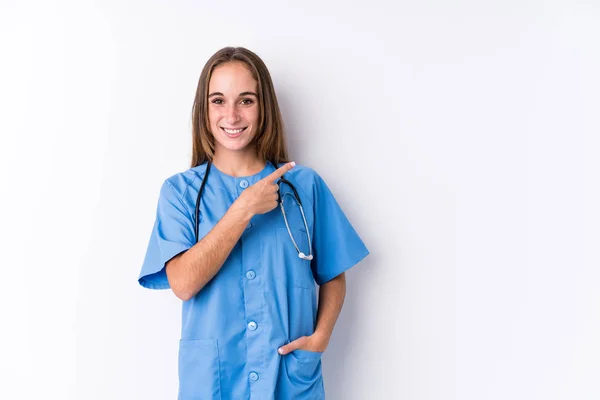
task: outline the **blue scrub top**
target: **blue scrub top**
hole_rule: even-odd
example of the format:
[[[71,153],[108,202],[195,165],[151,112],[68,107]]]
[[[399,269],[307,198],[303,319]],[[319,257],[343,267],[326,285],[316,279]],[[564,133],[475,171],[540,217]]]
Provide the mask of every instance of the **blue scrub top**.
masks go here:
[[[316,284],[322,285],[352,267],[370,253],[350,223],[322,178],[310,167],[297,165],[284,176],[295,186],[303,206],[311,237],[314,259],[310,261],[300,259],[287,231],[280,208],[253,217],[218,273],[191,299],[183,302],[181,339],[179,345],[179,399],[236,399],[325,399],[320,352],[296,350],[283,356],[277,352],[277,348],[302,336],[310,336],[316,327],[317,305]],[[167,178],[161,188],[155,221],[139,278],[140,285],[152,289],[166,289],[170,287],[165,273],[165,262],[195,245],[194,228],[196,198],[206,170],[206,163]],[[236,177],[225,174],[212,165],[203,194],[200,209],[199,239],[208,233],[245,189],[273,172],[276,168],[268,162],[263,170],[252,176]],[[291,196],[284,196],[284,205],[292,233],[301,251],[308,255],[308,241],[299,209]],[[292,191],[287,185],[281,184],[282,192]]]

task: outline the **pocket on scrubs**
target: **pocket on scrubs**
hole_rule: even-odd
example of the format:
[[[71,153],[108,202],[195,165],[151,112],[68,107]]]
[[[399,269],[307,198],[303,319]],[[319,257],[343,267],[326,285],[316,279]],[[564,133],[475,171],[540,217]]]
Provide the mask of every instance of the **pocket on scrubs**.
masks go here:
[[[199,340],[180,340],[179,349],[179,391],[178,400],[193,400],[200,399],[221,400],[220,376],[218,348],[216,339],[201,339]]]
[[[292,352],[293,354],[298,360],[306,362],[310,362],[316,360],[320,360],[323,353],[321,352],[317,352],[305,350],[297,349]]]
[[[291,385],[290,393],[288,393],[289,398],[298,399],[320,399],[323,395],[323,388],[321,368],[321,359],[322,353],[303,350],[294,350],[287,355],[286,359],[286,363],[288,378]]]
[[[276,270],[276,278],[286,284],[287,286],[314,289],[315,283],[311,268],[311,261],[299,258],[298,253],[289,235],[287,228],[277,228],[277,248],[281,254]],[[310,254],[306,232],[304,228],[289,227],[293,236],[301,252],[305,253],[306,255]]]

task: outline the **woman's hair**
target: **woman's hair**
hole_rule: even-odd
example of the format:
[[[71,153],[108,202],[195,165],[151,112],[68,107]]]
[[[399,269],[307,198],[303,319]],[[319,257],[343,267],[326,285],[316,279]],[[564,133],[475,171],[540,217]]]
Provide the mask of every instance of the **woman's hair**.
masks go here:
[[[212,161],[215,149],[215,140],[213,135],[210,131],[210,126],[208,116],[208,97],[209,83],[214,69],[219,65],[230,62],[242,62],[247,68],[257,82],[259,111],[259,122],[253,141],[256,145],[258,157],[265,161],[269,160],[275,163],[288,162],[288,157],[282,117],[279,108],[272,80],[266,65],[254,52],[242,47],[225,47],[218,51],[207,61],[200,75],[192,110],[192,138],[193,142],[191,168],[197,166],[208,160]]]

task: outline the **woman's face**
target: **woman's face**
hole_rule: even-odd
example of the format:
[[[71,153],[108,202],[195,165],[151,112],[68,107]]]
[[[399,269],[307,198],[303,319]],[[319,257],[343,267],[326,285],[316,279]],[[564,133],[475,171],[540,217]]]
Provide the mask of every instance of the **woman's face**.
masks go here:
[[[230,151],[255,150],[247,147],[252,141],[256,133],[259,115],[259,107],[257,93],[257,82],[242,62],[229,62],[220,65],[214,69],[209,83],[208,114],[211,131],[215,139],[216,152],[221,152],[226,149]]]

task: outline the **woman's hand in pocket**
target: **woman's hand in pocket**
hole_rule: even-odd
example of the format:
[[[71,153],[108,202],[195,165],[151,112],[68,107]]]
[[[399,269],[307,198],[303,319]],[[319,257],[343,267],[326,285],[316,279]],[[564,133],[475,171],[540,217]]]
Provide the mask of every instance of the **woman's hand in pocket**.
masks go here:
[[[293,341],[283,346],[278,349],[279,354],[284,355],[289,353],[295,350],[302,350],[316,352],[324,352],[327,347],[329,342],[329,338],[324,336],[317,333],[312,334],[314,335],[300,337]]]

